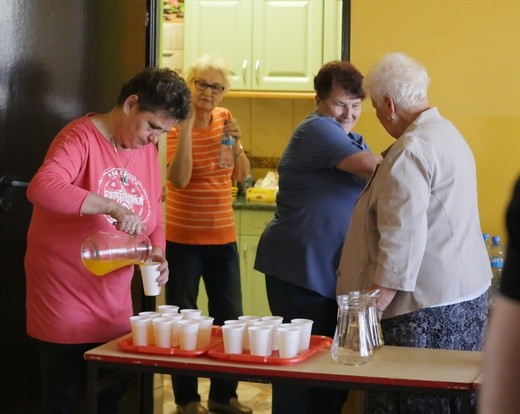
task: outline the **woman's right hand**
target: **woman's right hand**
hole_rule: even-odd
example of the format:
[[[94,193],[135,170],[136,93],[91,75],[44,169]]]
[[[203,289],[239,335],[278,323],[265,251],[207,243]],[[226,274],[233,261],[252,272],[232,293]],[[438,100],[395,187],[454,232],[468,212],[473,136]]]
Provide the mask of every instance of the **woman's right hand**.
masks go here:
[[[118,203],[114,203],[115,205],[110,209],[109,214],[115,221],[114,225],[117,230],[123,231],[131,235],[139,235],[146,229],[140,218],[136,213],[129,209]]]

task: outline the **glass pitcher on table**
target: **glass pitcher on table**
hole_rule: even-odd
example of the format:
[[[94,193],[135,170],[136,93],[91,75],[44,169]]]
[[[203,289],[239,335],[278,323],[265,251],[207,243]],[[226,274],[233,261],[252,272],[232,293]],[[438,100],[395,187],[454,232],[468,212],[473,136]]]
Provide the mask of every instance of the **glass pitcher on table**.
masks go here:
[[[102,276],[117,269],[130,265],[148,263],[152,258],[152,245],[150,239],[145,235],[129,235],[125,233],[117,234],[98,231],[91,234],[86,238],[81,247],[81,256],[84,266],[92,273],[98,276]]]
[[[367,302],[367,298],[366,294],[358,291],[354,291],[344,295],[337,296],[338,310],[338,316],[336,329],[332,345],[330,350],[332,358],[339,363],[347,365],[360,365],[368,363],[374,356],[374,347],[372,337],[370,332]]]

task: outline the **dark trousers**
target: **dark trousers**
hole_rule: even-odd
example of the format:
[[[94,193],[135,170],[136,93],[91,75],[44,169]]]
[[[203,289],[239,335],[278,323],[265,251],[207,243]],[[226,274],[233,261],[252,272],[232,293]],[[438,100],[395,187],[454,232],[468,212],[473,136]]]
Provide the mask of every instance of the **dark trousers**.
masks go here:
[[[236,242],[223,245],[189,245],[167,242],[166,253],[167,260],[170,264],[170,275],[165,292],[167,304],[178,305],[180,309],[189,308],[196,308],[200,280],[202,276],[208,298],[208,311],[210,316],[214,317],[214,324],[221,325],[228,319],[235,319],[242,314],[242,301],[239,260]],[[176,403],[182,405],[195,401],[201,401],[198,392],[198,377],[180,376],[172,376],[173,389]],[[236,392],[238,381],[234,380],[211,379],[209,399],[222,403],[228,403],[230,398],[237,397]]]
[[[38,341],[40,362],[43,386],[43,397],[41,409],[41,414],[77,414],[85,408],[84,404],[86,392],[86,362],[83,357],[84,352],[102,344],[61,344]],[[114,414],[118,412],[118,405],[125,390],[125,386],[122,382],[101,392],[98,397],[98,413],[103,414]]]
[[[333,338],[337,320],[337,300],[324,297],[315,292],[287,282],[275,277],[266,275],[266,288],[270,309],[273,315],[284,316],[284,322],[290,322],[291,319],[300,318],[310,319],[314,321],[312,331],[312,335],[323,335]],[[272,414],[298,413],[303,414],[340,414],[347,397],[348,390],[288,385],[273,384],[272,407]]]

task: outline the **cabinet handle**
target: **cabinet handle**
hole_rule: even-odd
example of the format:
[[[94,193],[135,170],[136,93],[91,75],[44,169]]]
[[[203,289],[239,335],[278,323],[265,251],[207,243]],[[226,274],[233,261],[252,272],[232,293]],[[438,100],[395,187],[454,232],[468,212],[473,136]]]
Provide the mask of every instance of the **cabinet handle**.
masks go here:
[[[242,65],[243,77],[243,83],[246,84],[246,77],[247,73],[246,71],[248,63],[248,60],[246,59],[245,58]]]
[[[247,264],[248,261],[247,260],[247,241],[243,243],[243,252],[242,250],[244,262],[245,263]]]
[[[260,84],[260,79],[259,72],[260,62],[258,59],[255,64],[255,75],[257,83],[258,84]]]

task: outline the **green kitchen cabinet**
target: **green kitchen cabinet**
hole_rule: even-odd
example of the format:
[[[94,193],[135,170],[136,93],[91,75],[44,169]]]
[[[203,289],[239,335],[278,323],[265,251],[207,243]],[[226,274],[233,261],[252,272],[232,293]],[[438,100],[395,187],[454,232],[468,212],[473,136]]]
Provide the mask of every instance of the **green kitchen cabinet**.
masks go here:
[[[254,269],[254,262],[260,237],[266,225],[270,222],[274,215],[274,211],[246,210],[240,210],[240,228],[238,240],[238,246],[240,255],[241,277],[244,314],[263,316],[271,315],[268,303],[265,285],[265,278],[263,274]]]
[[[240,260],[243,312],[245,314],[263,316],[271,315],[269,308],[265,286],[265,279],[263,274],[256,271],[253,267],[259,240],[263,230],[267,224],[274,217],[274,211],[266,210],[234,210],[237,235],[237,241]],[[202,279],[197,303],[197,307],[202,310],[202,314],[208,315],[207,296]]]
[[[233,90],[258,91],[281,91],[304,92],[313,90],[313,78],[323,63],[329,59],[338,50],[336,46],[341,37],[341,26],[339,32],[330,34],[330,30],[337,30],[337,10],[341,11],[341,2],[333,0],[191,0],[186,3],[184,45],[184,66],[185,70],[197,57],[207,52],[224,58],[228,65],[231,73]],[[333,36],[336,40],[330,46],[330,40]]]

